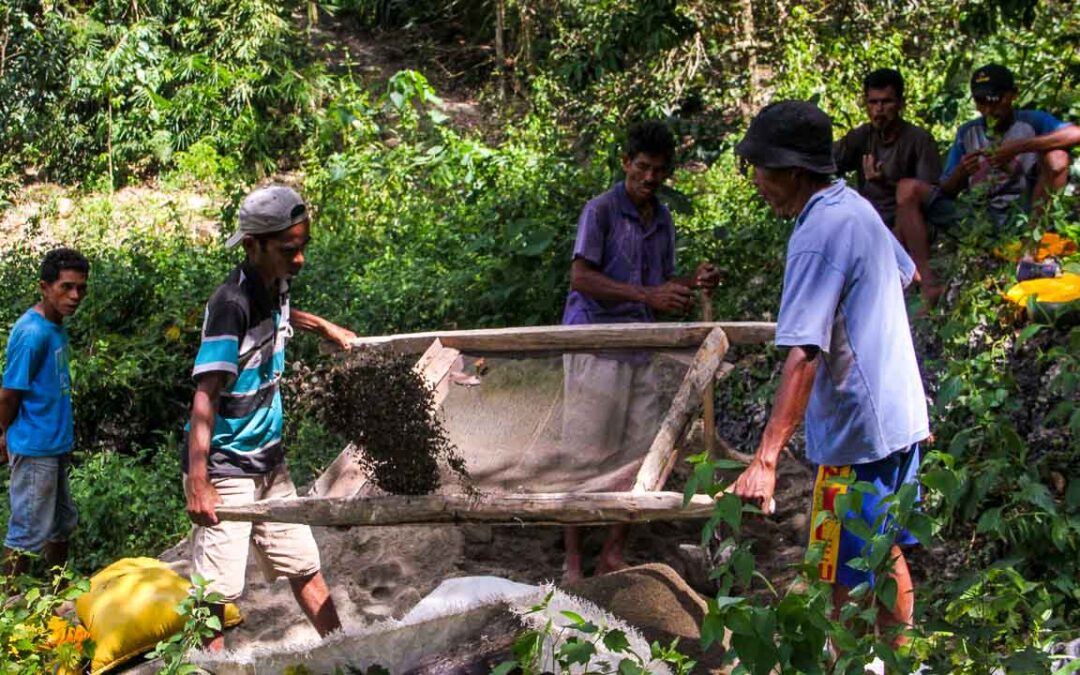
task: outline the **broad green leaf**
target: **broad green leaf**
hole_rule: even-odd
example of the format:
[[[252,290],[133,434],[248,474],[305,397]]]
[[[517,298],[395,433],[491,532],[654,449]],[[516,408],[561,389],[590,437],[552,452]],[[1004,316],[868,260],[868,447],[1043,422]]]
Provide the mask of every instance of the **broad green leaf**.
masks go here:
[[[507,675],[517,669],[522,668],[518,661],[506,661],[497,666],[491,671],[490,675]]]
[[[523,633],[515,640],[512,646],[512,653],[515,658],[527,661],[539,650],[543,640],[543,635],[535,630],[531,630]]]
[[[624,632],[617,629],[613,629],[605,634],[603,638],[603,643],[610,651],[617,653],[625,651],[629,646],[629,642]]]
[[[571,637],[558,648],[557,652],[561,660],[563,660],[568,664],[582,664],[587,663],[596,652],[596,648],[591,642],[579,639],[575,637]]]
[[[884,576],[877,582],[877,596],[885,607],[891,609],[895,607],[897,598],[898,589],[896,580],[891,576]]]
[[[701,629],[701,640],[703,648],[707,650],[712,645],[721,642],[725,633],[725,621],[718,615],[713,613],[709,613],[702,622]]]
[[[925,473],[922,477],[923,484],[928,488],[940,493],[951,503],[955,503],[958,497],[959,482],[954,472],[948,469],[940,468]]]
[[[740,531],[741,521],[741,515],[743,504],[742,499],[738,496],[732,493],[724,493],[716,502],[714,513],[717,516],[737,533]]]
[[[1065,496],[1065,500],[1067,505],[1070,510],[1075,510],[1080,508],[1080,476],[1074,476],[1069,482]]]
[[[1042,483],[1026,478],[1021,480],[1020,499],[1044,510],[1051,514],[1057,514],[1057,509],[1052,496],[1047,486]]]
[[[993,507],[985,511],[980,517],[976,527],[976,533],[988,533],[999,534],[1001,523],[1002,507]]]
[[[619,663],[617,671],[619,675],[646,675],[648,671],[636,664],[629,658],[624,658]]]

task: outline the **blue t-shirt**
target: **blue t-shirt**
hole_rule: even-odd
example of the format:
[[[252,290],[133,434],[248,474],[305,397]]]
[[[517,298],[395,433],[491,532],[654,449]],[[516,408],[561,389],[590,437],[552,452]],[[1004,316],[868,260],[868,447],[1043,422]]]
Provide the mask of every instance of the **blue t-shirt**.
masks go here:
[[[776,333],[777,346],[814,346],[820,348],[818,368],[806,415],[807,457],[814,463],[831,466],[872,463],[929,436],[927,406],[909,327],[903,291],[914,275],[915,266],[870,203],[840,180],[813,196],[798,217],[788,245],[781,306]]]
[[[17,415],[7,431],[8,452],[25,456],[53,456],[71,452],[74,441],[70,370],[70,349],[66,332],[62,326],[51,322],[33,308],[25,312],[13,326],[6,349],[6,364],[3,376],[3,387],[20,391],[22,395]]]
[[[670,211],[658,201],[654,202],[654,215],[648,227],[643,227],[638,210],[628,196],[624,182],[620,182],[609,191],[589,201],[580,215],[573,256],[588,261],[607,277],[619,282],[643,286],[660,286],[673,276],[675,271],[675,231]],[[649,322],[654,320],[653,311],[643,303],[607,301],[594,298],[572,289],[567,298],[562,321],[563,325],[604,323]]]
[[[958,167],[964,155],[987,148],[993,144],[1006,141],[1026,139],[1047,134],[1068,125],[1047,112],[1036,110],[1017,110],[1012,125],[998,138],[991,135],[984,117],[966,123],[959,128],[948,154],[942,180],[947,179]],[[988,184],[989,208],[999,212],[1006,212],[1016,199],[1026,198],[1033,187],[1038,174],[1038,153],[1021,153],[1013,158],[1008,167],[1001,169],[992,168],[987,157],[980,157],[979,168],[968,179],[969,187],[984,182]]]

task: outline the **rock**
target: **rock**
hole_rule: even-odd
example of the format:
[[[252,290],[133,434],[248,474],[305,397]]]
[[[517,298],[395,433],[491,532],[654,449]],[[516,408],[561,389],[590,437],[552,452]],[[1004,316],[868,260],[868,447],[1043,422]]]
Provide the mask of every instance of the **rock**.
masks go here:
[[[715,581],[709,577],[712,569],[707,552],[700,546],[689,544],[679,544],[676,554],[683,569],[683,575],[689,585],[699,592],[712,595],[716,589]]]

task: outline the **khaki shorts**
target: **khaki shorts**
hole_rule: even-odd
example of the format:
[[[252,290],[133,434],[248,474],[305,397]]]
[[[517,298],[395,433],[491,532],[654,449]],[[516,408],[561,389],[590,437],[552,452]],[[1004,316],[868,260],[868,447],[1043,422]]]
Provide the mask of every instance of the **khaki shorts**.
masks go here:
[[[633,486],[641,463],[657,433],[663,412],[657,385],[656,370],[651,362],[636,364],[590,354],[567,354],[563,356],[564,370],[564,397],[561,464],[570,474],[581,476],[580,484],[572,491],[585,492],[630,490]]]
[[[212,527],[194,526],[191,534],[193,564],[192,571],[207,580],[207,591],[220,593],[226,602],[236,601],[243,591],[250,542],[254,544],[257,562],[267,582],[282,577],[291,578],[308,576],[320,570],[319,552],[309,525],[270,522],[258,523],[222,521]],[[271,473],[264,475],[212,478],[211,482],[218,492],[224,505],[235,506],[269,499],[297,497],[297,493],[285,465],[281,465]],[[185,495],[188,490],[188,477],[184,475]]]

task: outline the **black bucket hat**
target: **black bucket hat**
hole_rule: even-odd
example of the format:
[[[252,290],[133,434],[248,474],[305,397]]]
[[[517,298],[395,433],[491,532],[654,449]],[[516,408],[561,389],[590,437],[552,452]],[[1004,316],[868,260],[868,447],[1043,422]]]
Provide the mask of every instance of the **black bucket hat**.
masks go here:
[[[798,167],[822,174],[835,174],[837,169],[833,156],[832,125],[830,118],[814,104],[804,101],[782,101],[765,107],[753,118],[744,137],[734,149],[737,154],[755,166],[773,169]]]

